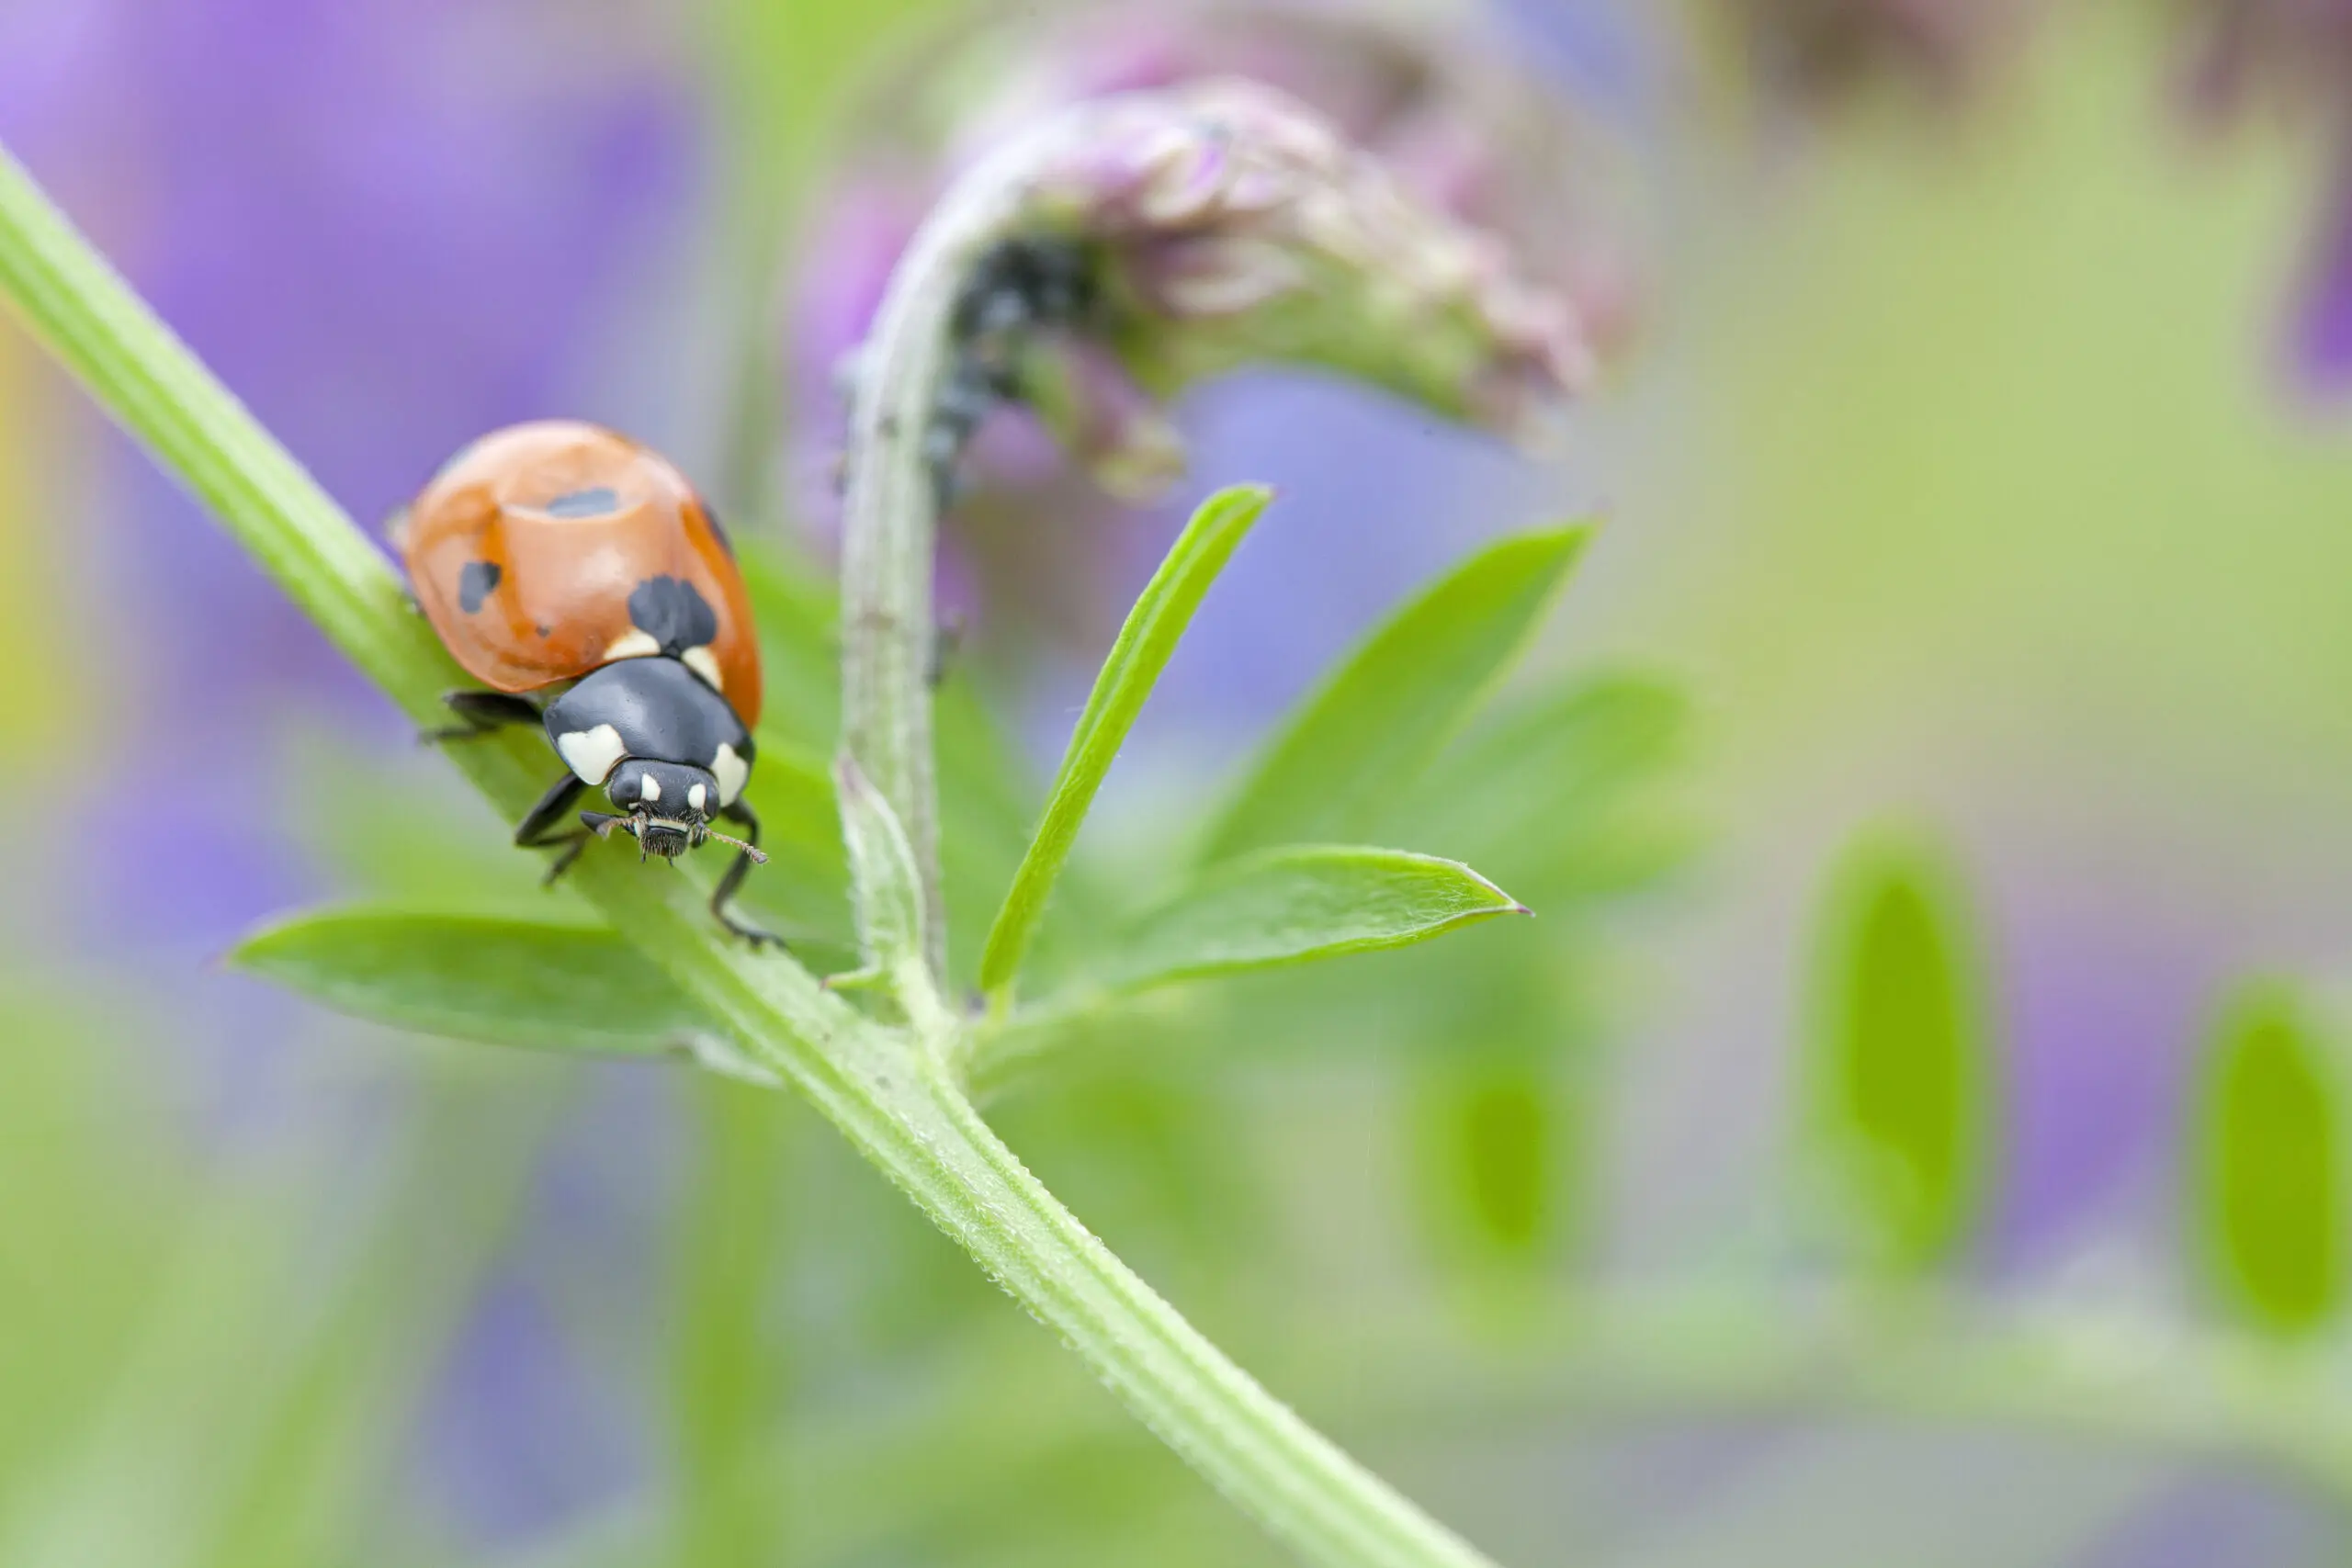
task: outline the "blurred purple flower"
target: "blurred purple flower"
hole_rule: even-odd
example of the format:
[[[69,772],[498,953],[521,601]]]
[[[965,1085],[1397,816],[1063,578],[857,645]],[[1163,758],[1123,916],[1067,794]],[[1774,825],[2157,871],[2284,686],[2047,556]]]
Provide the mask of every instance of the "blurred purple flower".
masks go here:
[[[2327,397],[2352,394],[2352,127],[2348,127],[2345,149],[2339,155],[2336,185],[2304,287],[2302,302],[2295,317],[2291,350],[2292,363],[2301,379],[2314,392]]]
[[[19,152],[170,321],[356,516],[379,518],[448,452],[484,427],[574,402],[561,393],[625,279],[664,240],[688,186],[694,118],[683,85],[649,72],[625,17],[600,11],[595,29],[566,28],[560,12],[512,0],[242,0],[200,8],[141,0],[0,8],[0,137]],[[277,700],[300,691],[327,702],[370,698],[302,617],[145,462],[116,442],[105,476],[111,526],[96,544],[108,595],[100,637],[125,648],[122,733],[141,738],[130,775],[167,756],[179,774],[251,780]],[[282,882],[238,855],[164,857],[129,814],[122,860],[143,869],[149,908],[188,912],[187,939],[212,943],[283,897]],[[146,795],[156,781],[136,776],[125,794]]]
[[[1835,103],[1880,82],[1899,81],[1937,99],[1952,99],[1978,81],[1990,62],[2013,43],[2034,0],[1716,0],[1721,19],[1732,32],[1744,72],[1773,98],[1811,107]]]
[[[2352,4],[2345,0],[2194,0],[2184,8],[2192,34],[2193,57],[2188,87],[2192,104],[2203,113],[2234,114],[2263,99],[2339,111],[2346,107],[2346,83],[2352,80]]]
[[[458,1338],[440,1385],[422,1414],[425,1491],[447,1514],[462,1540],[489,1547],[518,1547],[549,1537],[642,1488],[647,1469],[641,1432],[612,1386],[578,1364],[554,1315],[537,1292],[521,1280],[504,1278],[492,1284]]]
[[[2352,0],[2201,0],[2188,9],[2192,32],[2185,96],[2192,114],[2209,123],[2229,121],[2263,108],[2302,118],[2316,118],[2335,145],[2333,187],[2324,200],[2299,302],[2291,317],[2288,357],[2291,372],[2307,389],[2324,396],[2352,395]]]

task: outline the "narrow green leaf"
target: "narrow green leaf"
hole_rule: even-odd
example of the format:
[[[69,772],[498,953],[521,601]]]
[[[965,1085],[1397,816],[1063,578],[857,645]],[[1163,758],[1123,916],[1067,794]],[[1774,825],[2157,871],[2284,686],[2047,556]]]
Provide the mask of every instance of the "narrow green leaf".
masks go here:
[[[1213,495],[1195,513],[1134,606],[1104,663],[1073,733],[1043,816],[997,916],[981,961],[980,983],[992,997],[1012,986],[1060,872],[1092,801],[1194,612],[1235,550],[1271,502],[1271,492],[1261,487],[1236,487]]]
[[[2345,1212],[2340,1122],[2341,1084],[2308,1009],[2292,987],[2257,982],[2243,987],[2224,1010],[2207,1045],[2202,1084],[2194,1111],[2198,1124],[2194,1192],[2204,1265],[2222,1295],[2242,1314],[2267,1332],[2292,1338],[2323,1327],[2340,1316],[2346,1296]]]
[[[597,926],[340,908],[292,917],[248,937],[229,954],[230,964],[342,1013],[416,1032],[502,1045],[590,1053],[650,1055],[691,1048],[696,1039],[718,1032],[659,968],[613,931]]]
[[[1130,990],[1204,976],[1283,965],[1352,953],[1408,945],[1482,919],[1527,911],[1495,886],[1459,863],[1399,851],[1344,846],[1304,846],[1262,852],[1216,869],[1140,920],[1115,947],[1108,987]]]
[[[1426,764],[1467,719],[1523,645],[1590,537],[1589,525],[1518,535],[1479,551],[1391,617],[1355,649],[1289,719],[1247,775],[1204,841],[1204,859],[1214,863],[1272,844],[1352,840],[1376,826],[1376,813],[1411,785]]]
[[[874,788],[854,759],[844,754],[836,762],[835,779],[843,840],[859,900],[856,911],[861,947],[868,971],[878,976],[895,973],[906,961],[921,962],[923,938],[920,882],[910,840],[886,799]]]
[[[1867,1252],[1896,1270],[1924,1269],[1946,1261],[1964,1244],[1980,1214],[1988,1163],[1994,1052],[1985,1023],[1980,964],[1964,900],[1939,856],[1916,842],[1872,835],[1850,849],[1833,879],[1816,949],[1812,1065],[1815,1145],[1835,1199]]]

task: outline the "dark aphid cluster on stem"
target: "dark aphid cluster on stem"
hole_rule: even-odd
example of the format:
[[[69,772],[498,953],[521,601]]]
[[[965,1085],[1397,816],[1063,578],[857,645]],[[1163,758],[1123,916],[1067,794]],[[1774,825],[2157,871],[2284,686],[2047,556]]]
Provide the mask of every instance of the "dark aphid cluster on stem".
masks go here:
[[[949,326],[955,362],[943,385],[924,440],[924,454],[942,508],[955,501],[956,463],[980,423],[998,408],[1027,399],[1021,362],[1037,333],[1082,328],[1093,313],[1099,291],[1090,246],[1067,239],[1016,237],[999,243],[978,261],[957,298]]]

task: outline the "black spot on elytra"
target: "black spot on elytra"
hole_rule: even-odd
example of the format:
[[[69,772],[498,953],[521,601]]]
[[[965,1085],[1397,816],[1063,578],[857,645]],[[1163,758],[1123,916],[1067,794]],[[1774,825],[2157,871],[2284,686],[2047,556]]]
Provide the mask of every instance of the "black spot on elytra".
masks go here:
[[[574,491],[557,497],[546,503],[544,510],[549,516],[570,519],[588,518],[607,515],[618,509],[619,500],[616,491],[605,485]]]
[[[548,637],[552,635],[552,627],[547,625],[541,624],[535,627],[537,636],[543,639]]]
[[[458,596],[461,608],[469,615],[478,613],[488,597],[497,588],[502,577],[501,568],[493,562],[473,561],[464,565],[458,580]]]
[[[632,623],[653,638],[663,654],[674,658],[693,649],[711,644],[718,635],[717,614],[690,581],[660,575],[641,582],[629,595],[628,609]]]

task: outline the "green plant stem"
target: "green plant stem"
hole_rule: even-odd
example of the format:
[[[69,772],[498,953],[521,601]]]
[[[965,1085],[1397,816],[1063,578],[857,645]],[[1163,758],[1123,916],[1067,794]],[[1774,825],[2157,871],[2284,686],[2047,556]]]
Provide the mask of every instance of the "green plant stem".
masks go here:
[[[945,919],[941,883],[930,682],[935,629],[933,596],[937,506],[925,438],[954,355],[949,328],[960,291],[980,256],[1016,231],[1028,186],[1045,163],[1083,136],[1094,112],[1080,105],[1010,141],[959,179],[922,224],[895,270],[857,363],[845,477],[842,566],[842,744],[895,813],[913,850],[922,898],[928,962],[940,984],[945,985]]]
[[[1319,1562],[1395,1568],[1470,1568],[1485,1560],[1306,1425],[1229,1361],[1111,1254],[1032,1177],[944,1077],[945,1042],[912,1039],[868,1021],[790,959],[750,952],[722,935],[703,906],[708,874],[650,874],[617,850],[585,855],[571,874],[577,890],[731,1031],[746,1053],[786,1078],[1031,1312],[1063,1337],[1149,1427],[1234,1501],[1304,1556]],[[456,674],[381,556],[314,482],[146,308],[5,152],[0,152],[0,284],[30,327],[106,409],[195,492],[326,635],[413,717],[428,721]],[[863,546],[867,599],[852,601],[850,643],[865,663],[847,687],[865,706],[854,734],[888,733],[899,787],[928,783],[928,493],[903,475],[889,493],[924,517],[885,516]],[[551,771],[544,750],[517,737],[452,747],[451,759],[503,813],[520,814]]]

